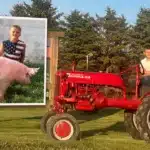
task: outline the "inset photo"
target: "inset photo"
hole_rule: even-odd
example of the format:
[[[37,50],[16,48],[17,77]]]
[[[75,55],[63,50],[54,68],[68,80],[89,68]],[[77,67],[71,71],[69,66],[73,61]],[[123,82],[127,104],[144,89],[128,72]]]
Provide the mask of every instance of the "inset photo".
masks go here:
[[[0,106],[3,105],[46,105],[46,74],[47,42],[47,18],[40,18],[20,17],[16,17],[0,16]]]

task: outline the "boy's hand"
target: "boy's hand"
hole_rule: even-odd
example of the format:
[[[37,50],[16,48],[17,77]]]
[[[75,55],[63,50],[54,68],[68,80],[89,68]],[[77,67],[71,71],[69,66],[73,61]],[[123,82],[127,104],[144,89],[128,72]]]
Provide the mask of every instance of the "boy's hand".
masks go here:
[[[150,75],[150,71],[145,71],[144,76],[149,76]]]

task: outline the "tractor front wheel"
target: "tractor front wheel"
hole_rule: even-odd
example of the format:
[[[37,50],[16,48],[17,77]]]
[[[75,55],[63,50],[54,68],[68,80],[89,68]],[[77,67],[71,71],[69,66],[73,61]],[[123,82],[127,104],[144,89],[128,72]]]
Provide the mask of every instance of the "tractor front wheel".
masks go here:
[[[126,130],[129,134],[130,135],[131,135],[133,139],[141,139],[140,134],[137,128],[136,119],[135,111],[125,110],[124,115],[124,123]]]
[[[77,140],[79,137],[80,132],[80,128],[78,123],[76,119],[71,115],[66,113],[62,113],[64,114],[58,114],[49,118],[47,122],[46,127],[47,133],[49,138],[53,140],[65,141],[72,140]]]
[[[136,121],[137,127],[140,133],[142,139],[148,142],[150,142],[150,97],[147,97],[143,99],[142,103],[139,107],[136,113]]]
[[[57,113],[49,111],[48,112],[44,114],[44,115],[41,119],[40,123],[40,127],[43,132],[46,133],[46,125],[47,121],[50,117],[55,115]]]

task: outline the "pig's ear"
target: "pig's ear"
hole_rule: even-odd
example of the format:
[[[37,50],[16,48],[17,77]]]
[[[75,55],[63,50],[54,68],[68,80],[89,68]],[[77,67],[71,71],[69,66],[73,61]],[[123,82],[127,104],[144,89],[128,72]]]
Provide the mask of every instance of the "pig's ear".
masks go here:
[[[41,68],[30,68],[29,72],[28,72],[30,76],[32,76],[36,74],[39,70]]]

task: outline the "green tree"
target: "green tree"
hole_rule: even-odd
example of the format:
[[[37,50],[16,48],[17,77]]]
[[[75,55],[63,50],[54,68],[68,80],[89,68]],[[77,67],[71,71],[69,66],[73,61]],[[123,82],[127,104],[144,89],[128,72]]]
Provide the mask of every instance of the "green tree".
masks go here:
[[[120,68],[126,64],[128,58],[127,55],[127,51],[129,43],[129,39],[128,41],[129,36],[128,34],[129,28],[125,18],[122,14],[122,16],[117,16],[116,12],[110,8],[108,6],[106,10],[106,15],[103,17],[98,16],[100,15],[96,15],[96,19],[93,21],[93,25],[95,29],[99,35],[99,42],[100,48],[97,52],[97,66],[101,67],[100,68],[100,70],[105,70],[109,68]]]
[[[31,4],[30,5],[25,2],[17,4],[15,4],[10,12],[10,14],[13,16],[26,17],[30,17],[47,18],[48,20],[48,27],[52,29],[57,29],[59,26],[60,17],[64,14],[62,13],[57,13],[57,8],[54,8],[52,5],[52,1],[50,0],[31,0]]]
[[[133,42],[132,43],[132,47],[136,47],[134,49],[134,53],[139,56],[142,55],[142,52],[144,48],[150,48],[150,9],[148,8],[141,8],[137,16],[137,18],[135,26],[133,28],[131,36]]]
[[[77,65],[77,68],[81,70],[85,70],[86,66],[86,55],[87,55],[92,52],[92,53],[94,57],[97,47],[96,40],[97,36],[97,32],[94,31],[91,21],[91,18],[89,14],[88,13],[84,14],[79,11],[75,10],[73,11],[72,11],[70,15],[66,16],[65,16],[63,24],[62,23],[64,30],[65,28],[65,36],[62,42],[62,47],[63,47],[60,52],[59,61],[59,63],[61,67],[66,67],[63,65],[67,64],[67,65],[74,61]],[[89,70],[93,70],[94,69],[93,64],[94,64],[94,60],[92,57],[89,62],[89,68],[92,68]]]

